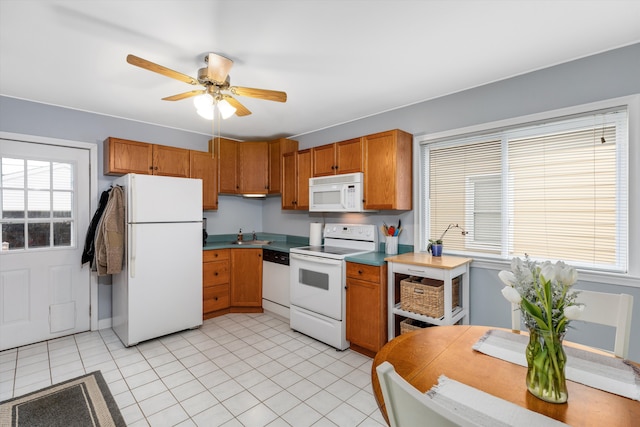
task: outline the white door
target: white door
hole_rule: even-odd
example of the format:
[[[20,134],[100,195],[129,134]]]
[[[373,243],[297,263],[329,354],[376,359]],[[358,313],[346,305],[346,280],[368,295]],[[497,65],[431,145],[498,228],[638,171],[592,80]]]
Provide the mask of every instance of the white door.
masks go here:
[[[88,330],[90,326],[90,266],[81,266],[81,256],[90,219],[90,197],[89,150],[0,139],[0,222],[3,246],[9,247],[0,251],[0,350]]]

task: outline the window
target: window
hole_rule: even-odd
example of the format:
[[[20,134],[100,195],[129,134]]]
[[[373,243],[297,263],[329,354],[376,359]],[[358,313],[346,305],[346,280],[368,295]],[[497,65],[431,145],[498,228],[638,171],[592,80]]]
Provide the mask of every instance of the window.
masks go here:
[[[69,163],[55,162],[18,158],[2,157],[0,164],[0,180],[2,241],[9,243],[9,250],[60,247],[67,247],[75,245],[75,238],[73,234],[73,165]]]
[[[425,141],[421,144],[424,193],[423,221],[431,239],[439,237],[450,223],[457,224],[466,231],[465,235],[452,228],[444,238],[445,252],[506,259],[527,254],[534,259],[563,260],[579,267],[618,272],[627,272],[627,139],[627,109],[621,107],[472,134]]]

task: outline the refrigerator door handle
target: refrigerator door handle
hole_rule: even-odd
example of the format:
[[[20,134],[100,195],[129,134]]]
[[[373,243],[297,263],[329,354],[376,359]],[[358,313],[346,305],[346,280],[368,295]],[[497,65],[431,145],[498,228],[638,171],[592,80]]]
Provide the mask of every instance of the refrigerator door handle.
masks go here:
[[[129,218],[131,222],[135,223],[136,221],[135,209],[136,193],[135,174],[131,174],[130,187],[130,197],[128,202],[130,213]]]
[[[135,278],[135,269],[136,247],[136,233],[135,229],[137,224],[131,224],[130,233],[131,231],[131,244],[129,250],[129,273],[131,278]]]

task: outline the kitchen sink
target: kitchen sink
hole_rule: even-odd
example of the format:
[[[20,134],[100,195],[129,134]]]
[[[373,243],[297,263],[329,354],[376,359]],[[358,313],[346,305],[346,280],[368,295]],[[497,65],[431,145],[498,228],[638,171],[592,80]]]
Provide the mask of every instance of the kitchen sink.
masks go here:
[[[271,243],[271,241],[263,240],[253,240],[239,241],[235,240],[237,241],[232,241],[231,244],[240,245],[267,245]]]

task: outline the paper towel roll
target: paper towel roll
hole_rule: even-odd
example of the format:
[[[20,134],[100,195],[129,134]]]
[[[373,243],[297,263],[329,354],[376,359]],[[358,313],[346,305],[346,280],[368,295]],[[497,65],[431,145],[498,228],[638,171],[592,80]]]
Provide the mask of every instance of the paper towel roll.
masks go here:
[[[312,246],[321,246],[322,244],[322,223],[311,223],[310,225],[309,244]]]

